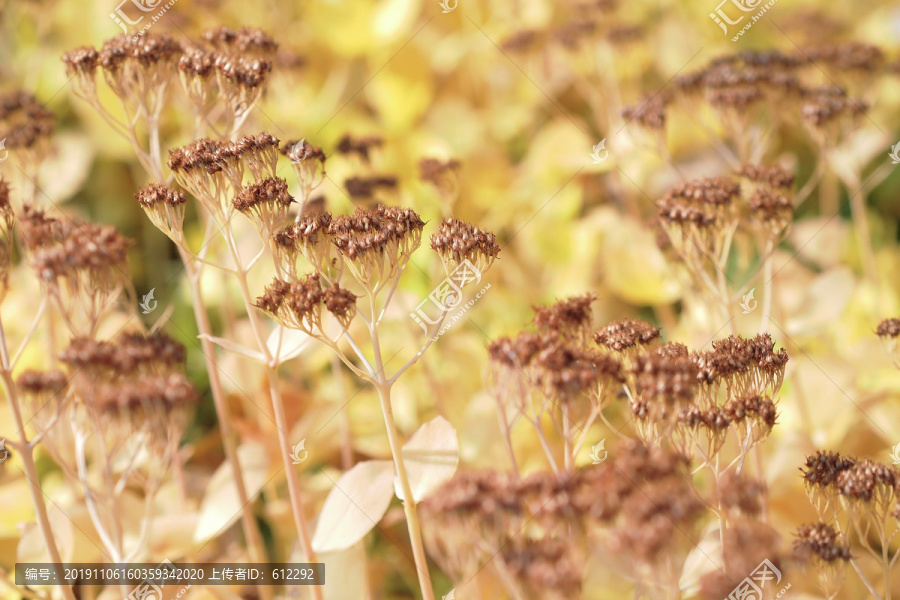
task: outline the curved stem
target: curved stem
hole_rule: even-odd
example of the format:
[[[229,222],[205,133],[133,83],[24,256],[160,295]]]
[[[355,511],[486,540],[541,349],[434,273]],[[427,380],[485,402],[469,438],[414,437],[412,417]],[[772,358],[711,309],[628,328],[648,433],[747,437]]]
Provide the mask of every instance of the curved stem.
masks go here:
[[[391,385],[383,380],[382,375],[379,381],[373,382],[378,392],[390,446],[395,466],[404,496],[403,504],[419,583],[423,600],[435,600],[431,584],[422,536],[416,508],[416,503],[402,456],[402,449],[394,420],[390,396]]]
[[[63,563],[52,532],[49,517],[33,455],[33,447],[28,441],[16,387],[11,375],[9,356],[2,321],[0,321],[0,358],[2,358],[2,367],[0,373],[9,403],[11,408],[21,447],[21,456],[25,474],[29,482],[29,491],[35,510],[38,526],[45,543],[51,563]],[[62,585],[62,592],[66,600],[76,600],[70,585]]]

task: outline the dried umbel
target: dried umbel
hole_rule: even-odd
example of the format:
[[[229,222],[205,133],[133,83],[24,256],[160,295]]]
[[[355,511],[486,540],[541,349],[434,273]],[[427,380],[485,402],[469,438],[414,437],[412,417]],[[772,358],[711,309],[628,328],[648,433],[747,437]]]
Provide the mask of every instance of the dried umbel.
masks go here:
[[[852,558],[849,546],[845,545],[839,534],[834,528],[823,522],[798,527],[793,545],[794,556],[800,561],[811,564],[816,569],[821,587],[827,598],[835,598],[842,585],[847,564]]]
[[[106,41],[98,53],[89,47],[80,47],[64,55],[63,59],[68,76],[75,76],[77,94],[94,106],[99,104],[94,73],[99,68],[112,91],[121,99],[145,110],[150,114],[156,114],[165,100],[167,87],[182,52],[182,47],[167,34],[148,33],[135,38],[124,34]]]
[[[337,252],[328,230],[333,217],[327,211],[299,216],[297,221],[277,231],[273,236],[273,253],[278,271],[292,279],[297,279],[297,260],[301,255],[319,272],[326,276],[337,261]]]
[[[593,340],[600,346],[623,356],[626,360],[630,360],[638,353],[648,350],[652,350],[659,341],[660,337],[660,329],[644,321],[629,319],[622,319],[610,323],[593,333]]]
[[[243,188],[246,173],[256,182],[275,178],[279,140],[266,131],[254,135],[244,136],[234,142],[204,138],[196,140],[185,146],[171,150],[168,164],[180,185],[186,189],[214,214],[224,214],[226,207]]]
[[[205,42],[220,52],[232,53],[259,58],[274,59],[279,46],[270,35],[259,29],[243,27],[236,30],[223,26],[206,30],[202,36]]]
[[[740,193],[740,186],[732,180],[723,178],[708,178],[693,181],[677,186],[668,192],[657,204],[661,224],[668,234],[674,250],[688,265],[696,269],[704,269],[708,256],[718,257],[738,223],[738,213],[736,201]]]
[[[27,173],[33,173],[37,167],[51,152],[50,140],[56,128],[56,121],[53,113],[40,104],[32,94],[19,90],[0,96],[0,140],[5,140],[4,146],[10,156],[20,164]]]
[[[783,381],[785,368],[789,358],[785,349],[774,350],[774,342],[769,334],[765,333],[749,338],[734,336],[712,342],[713,350],[695,354],[692,358],[699,368],[698,379],[703,385],[702,399],[710,404],[715,403],[720,389],[724,388],[728,398],[764,395],[775,396],[780,389]]]
[[[304,278],[290,283],[276,278],[266,289],[264,295],[258,298],[256,306],[268,313],[276,320],[286,327],[300,330],[316,336],[325,335],[322,320],[322,307],[332,314],[345,331],[356,314],[356,296],[336,283],[326,287],[317,273],[312,273]]]
[[[46,293],[56,302],[71,332],[90,333],[99,325],[99,321],[125,288],[130,285],[127,255],[131,242],[111,226],[77,222],[62,223],[47,219],[41,214],[33,211],[31,223],[27,226],[26,243],[31,246],[29,261]]]
[[[844,138],[855,126],[859,119],[870,106],[865,100],[849,98],[844,90],[831,87],[804,90],[801,111],[801,116],[812,136],[813,140],[822,146]]]
[[[398,183],[396,177],[380,175],[382,176],[364,177],[353,177],[345,180],[344,184],[348,194],[353,201],[357,203],[361,202],[371,204],[376,202],[383,203],[387,203],[395,201],[397,193]]]
[[[155,226],[169,237],[176,240],[183,240],[183,227],[186,198],[184,192],[163,184],[151,183],[139,190],[135,196],[147,216]]]
[[[423,533],[429,553],[441,566],[444,571],[458,579],[471,577],[502,545],[527,517],[522,497],[518,492],[518,485],[509,475],[492,471],[462,471],[422,502],[420,507],[425,527]],[[479,540],[477,544],[472,545],[472,540]]]
[[[651,352],[636,357],[632,362],[632,372],[635,394],[631,402],[631,409],[637,420],[653,426],[660,431],[665,431],[673,424],[681,409],[686,408],[692,404],[697,388],[698,367],[687,357],[666,356],[657,352]]]
[[[434,186],[441,195],[442,200],[446,202],[452,201],[455,197],[457,193],[459,185],[459,172],[461,165],[459,161],[454,159],[444,160],[433,158],[422,158],[419,163],[419,176],[421,180]]]
[[[359,209],[352,215],[333,218],[328,227],[328,233],[343,259],[344,263],[356,279],[365,287],[377,288],[378,284],[391,280],[403,269],[421,242],[421,234],[425,224],[414,210],[393,206],[379,206],[375,210]]]
[[[889,318],[882,321],[876,328],[876,334],[879,338],[886,352],[890,357],[896,367],[900,369],[900,352],[898,352],[898,337],[900,337],[900,319],[896,318]]]
[[[563,418],[573,418],[570,409],[578,409],[576,401],[580,396],[605,398],[615,393],[624,380],[619,362],[613,357],[590,350],[585,350],[575,345],[562,342],[552,342],[541,349],[534,358],[531,364],[531,370],[534,374],[536,382],[549,397],[558,399],[566,405],[566,412]]]
[[[721,507],[729,511],[733,515],[742,515],[748,517],[756,517],[761,513],[766,489],[765,482],[760,480],[756,480],[732,471],[728,471],[719,479],[717,487]]]
[[[98,341],[88,337],[77,337],[72,339],[69,344],[60,354],[60,361],[73,372],[86,374],[91,381],[113,381],[129,377],[148,375],[164,375],[178,371],[186,357],[184,346],[162,333],[145,334],[135,333],[124,333],[115,340]]]
[[[259,231],[261,237],[266,240],[270,239],[275,229],[287,219],[290,206],[295,200],[288,192],[288,187],[285,179],[275,178],[268,178],[244,187],[233,200],[233,205],[236,210],[252,218]]]
[[[796,554],[805,559],[832,563],[836,561],[849,561],[851,557],[849,547],[841,545],[838,532],[827,523],[820,523],[805,525],[797,529],[796,538],[793,547]]]
[[[485,272],[493,263],[500,251],[500,247],[493,233],[486,232],[471,224],[450,217],[443,220],[437,232],[431,237],[431,247],[440,255],[447,273],[452,273],[463,263],[467,261],[481,273]]]
[[[100,385],[93,396],[85,399],[93,410],[103,419],[108,419],[135,432],[142,431],[149,433],[149,442],[168,439],[171,428],[181,432],[186,424],[186,417],[198,399],[198,395],[192,384],[180,373],[170,373],[165,375],[145,375]]]
[[[359,160],[367,165],[371,162],[371,154],[374,149],[382,147],[384,143],[381,137],[373,136],[367,136],[355,138],[345,134],[339,141],[337,146],[337,150],[341,155],[356,156]]]
[[[525,593],[522,597],[537,600],[549,599],[576,600],[581,597],[581,591],[584,565],[576,550],[568,541],[563,539],[543,538],[533,540],[516,537],[502,551],[500,558],[504,568]]]
[[[564,340],[571,341],[586,345],[588,333],[591,328],[593,319],[593,312],[591,306],[596,299],[596,295],[591,293],[574,297],[561,300],[552,305],[544,307],[533,307],[534,313],[533,322],[541,333],[559,337]]]
[[[16,379],[16,386],[20,398],[24,399],[26,410],[30,416],[29,422],[34,429],[40,433],[44,433],[52,429],[64,411],[68,398],[68,379],[62,371],[48,371],[26,370]]]

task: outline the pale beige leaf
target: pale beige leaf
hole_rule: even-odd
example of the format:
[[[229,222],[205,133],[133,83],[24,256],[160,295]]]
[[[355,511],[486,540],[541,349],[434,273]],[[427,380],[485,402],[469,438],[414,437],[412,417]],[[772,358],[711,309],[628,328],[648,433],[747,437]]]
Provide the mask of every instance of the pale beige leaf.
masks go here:
[[[230,464],[223,462],[216,471],[210,481],[200,508],[200,518],[194,533],[194,543],[202,543],[217,535],[239,519],[242,508]],[[263,444],[244,444],[238,448],[238,457],[243,470],[246,492],[252,501],[267,481],[268,461]]]
[[[344,474],[337,482],[326,499],[318,520],[312,543],[316,552],[328,552],[344,550],[361,540],[367,533],[373,529],[385,514],[392,498],[392,484],[394,469],[392,461],[373,460],[359,463]]]
[[[422,500],[444,483],[453,477],[459,462],[459,445],[456,432],[450,423],[442,417],[438,416],[418,429],[403,447],[402,452],[414,499],[418,502]],[[401,500],[405,499],[399,478],[395,478],[394,485],[396,494]]]

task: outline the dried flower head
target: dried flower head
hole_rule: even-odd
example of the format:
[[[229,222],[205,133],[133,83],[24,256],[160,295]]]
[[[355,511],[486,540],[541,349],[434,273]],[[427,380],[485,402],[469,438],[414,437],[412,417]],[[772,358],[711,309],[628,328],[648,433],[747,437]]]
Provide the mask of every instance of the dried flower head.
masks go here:
[[[324,212],[301,215],[297,221],[277,231],[273,236],[273,253],[280,271],[288,275],[293,279],[297,279],[297,259],[301,255],[320,272],[327,272],[331,266],[336,254],[329,232],[329,227],[332,220],[331,214]]]
[[[572,402],[583,395],[605,395],[616,389],[616,385],[624,382],[619,362],[612,356],[582,349],[576,345],[555,341],[542,348],[532,361],[531,368],[535,375],[536,382],[548,396],[559,399],[564,402]]]
[[[331,220],[328,227],[328,233],[355,278],[365,287],[380,281],[388,281],[402,269],[421,242],[421,233],[425,223],[414,210],[393,206],[380,206],[373,210],[358,208],[353,215],[337,217]]]
[[[885,350],[892,360],[895,366],[900,368],[900,352],[898,352],[898,336],[900,336],[900,319],[896,318],[889,318],[882,321],[876,328],[876,334],[879,338]]]
[[[181,239],[183,235],[183,227],[186,198],[184,192],[163,184],[151,183],[139,190],[135,196],[145,213],[157,228],[171,238],[176,239]]]
[[[593,319],[593,313],[591,306],[596,299],[596,294],[589,293],[582,296],[573,297],[561,300],[550,306],[538,307],[533,307],[534,313],[533,321],[540,332],[559,336],[564,339],[585,343],[587,339],[587,333],[591,327]]]
[[[286,327],[300,330],[313,335],[322,335],[322,305],[335,317],[345,330],[356,314],[356,296],[341,287],[336,283],[324,288],[318,273],[311,273],[304,278],[290,283],[276,278],[266,289],[264,295],[258,298],[256,306],[268,313],[277,321]]]
[[[285,179],[275,178],[270,178],[258,181],[243,188],[232,201],[235,209],[244,214],[252,217],[263,239],[269,239],[273,231],[287,219],[290,206],[295,200],[288,192],[288,187]]]
[[[452,201],[457,194],[459,185],[459,171],[462,163],[455,159],[442,160],[434,158],[422,158],[419,163],[419,176],[421,180],[434,186],[441,195],[442,199],[446,202]]]
[[[223,26],[206,30],[202,35],[203,39],[215,49],[224,52],[273,59],[278,49],[278,45],[270,35],[262,30],[246,27],[242,27],[236,30]]]
[[[437,232],[431,237],[431,246],[440,256],[448,274],[453,272],[462,264],[467,261],[477,269],[479,273],[484,273],[493,263],[500,251],[500,247],[493,233],[485,232],[471,224],[450,217],[443,220]]]
[[[397,178],[392,176],[375,176],[371,177],[356,177],[348,178],[344,183],[346,189],[349,195],[354,202],[365,202],[372,203],[376,201],[381,202],[390,202],[394,201],[398,187]]]
[[[624,319],[612,322],[594,333],[593,338],[597,344],[618,353],[622,353],[631,350],[637,350],[652,346],[660,337],[660,329],[644,321],[628,319]]]
[[[820,523],[804,525],[798,528],[793,546],[795,553],[802,559],[808,560],[812,559],[829,563],[836,561],[849,561],[851,557],[849,547],[839,543],[839,533],[827,523]]]
[[[381,137],[373,136],[367,136],[355,138],[347,134],[340,139],[337,146],[337,150],[341,155],[356,156],[367,165],[371,162],[371,153],[373,149],[382,147],[384,143]]]
[[[27,172],[32,172],[52,151],[50,140],[56,128],[56,121],[53,113],[38,102],[34,95],[21,90],[0,96],[0,140],[5,140],[5,147],[11,157],[17,160]]]

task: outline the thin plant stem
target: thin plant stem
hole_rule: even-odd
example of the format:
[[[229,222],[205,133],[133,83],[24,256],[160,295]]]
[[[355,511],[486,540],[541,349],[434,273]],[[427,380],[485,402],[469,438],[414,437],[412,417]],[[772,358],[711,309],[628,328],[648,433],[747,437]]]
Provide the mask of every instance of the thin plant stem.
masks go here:
[[[773,249],[774,243],[771,239],[767,241],[765,255],[763,271],[764,272],[763,279],[765,285],[764,290],[760,333],[766,333],[768,330],[772,306],[772,299],[774,283],[773,278]]]
[[[434,598],[416,506],[417,504],[413,495],[411,486],[402,455],[402,449],[393,415],[390,395],[392,386],[384,381],[383,373],[378,381],[374,384],[378,392],[390,446],[398,477],[404,494],[403,505],[421,592],[423,600],[434,600]]]
[[[62,561],[52,530],[33,454],[34,446],[28,441],[16,386],[12,378],[9,356],[4,329],[0,319],[0,359],[2,359],[2,368],[0,372],[12,412],[21,448],[21,455],[24,471],[29,483],[29,491],[35,510],[38,526],[45,543],[51,562],[58,563]],[[68,585],[62,585],[62,592],[66,600],[76,600],[72,588]]]
[[[208,314],[202,298],[199,269],[193,264],[184,251],[180,249],[190,288],[192,305],[207,369],[212,394],[221,432],[226,457],[231,469],[241,507],[242,525],[247,542],[249,556],[252,562],[263,562],[265,554],[261,536],[254,517],[237,451],[237,444],[231,419],[218,370],[215,345],[209,340],[212,333]],[[267,586],[259,586],[263,598],[271,598],[271,592]]]

